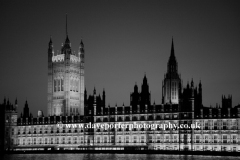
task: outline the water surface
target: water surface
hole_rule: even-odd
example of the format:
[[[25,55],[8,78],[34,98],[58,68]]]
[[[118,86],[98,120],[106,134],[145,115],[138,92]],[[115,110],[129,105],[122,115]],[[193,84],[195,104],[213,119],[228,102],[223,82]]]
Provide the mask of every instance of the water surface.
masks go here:
[[[72,154],[20,154],[6,155],[2,158],[0,159],[7,160],[57,160],[200,160],[215,160],[213,159],[222,160],[239,160],[240,158],[239,157],[223,156],[210,156],[190,155],[175,155],[155,154],[82,154],[76,153],[78,154],[74,154],[70,153]]]

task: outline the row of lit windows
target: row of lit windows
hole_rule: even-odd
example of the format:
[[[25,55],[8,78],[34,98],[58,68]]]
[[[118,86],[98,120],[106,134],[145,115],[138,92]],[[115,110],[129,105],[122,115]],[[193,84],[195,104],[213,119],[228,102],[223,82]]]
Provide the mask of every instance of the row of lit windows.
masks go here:
[[[132,121],[141,121],[152,120],[160,120],[164,118],[164,119],[168,119],[171,117],[168,115],[163,116],[165,117],[161,116],[156,116],[156,118],[154,119],[154,117],[153,116],[149,116],[147,117],[143,116],[139,117],[139,118],[135,116],[133,118],[132,116]],[[109,120],[111,121],[115,121],[115,117],[112,117],[108,118],[106,117],[102,119],[101,118],[97,118],[97,122],[108,122]],[[119,117],[118,116],[117,121],[121,122],[122,121],[131,121],[130,118],[130,116],[125,116],[127,117]],[[172,118],[175,119],[179,117],[177,115],[173,115]]]
[[[222,139],[223,140],[219,139],[220,136],[221,138],[221,136],[215,135],[211,137],[211,136],[206,135],[201,137],[200,135],[197,135],[195,141],[197,143],[226,143],[230,142],[234,144],[238,143],[237,142],[237,137],[236,135],[232,135],[232,142],[231,139],[226,136],[228,135],[222,135]]]
[[[64,80],[62,79],[54,79],[54,92],[64,91]],[[77,92],[79,91],[79,80],[71,79],[70,80],[70,91]]]
[[[83,142],[83,138],[82,136],[81,141],[79,141],[81,140],[77,141],[77,137],[74,137],[72,140],[71,137],[67,138],[63,137],[64,138],[38,138],[40,139],[35,138],[31,139],[31,138],[26,139],[22,139],[22,142],[19,138],[18,140],[18,144],[23,145],[39,144],[72,144],[83,143],[84,141]]]
[[[75,137],[60,137],[62,138],[56,137],[58,138],[32,138],[22,139],[22,143],[21,143],[19,138],[18,140],[18,144],[23,144],[23,145],[28,144],[61,144],[70,143],[68,144],[75,143],[81,143],[85,142],[83,137],[79,138]],[[228,139],[227,135],[217,136],[219,135],[214,135],[212,140],[209,135],[202,136],[205,139],[200,139],[201,137],[200,135],[196,135],[195,138],[194,142],[197,143],[231,143],[236,144],[237,142],[237,137],[236,135],[232,135],[232,140]],[[173,135],[172,137],[168,135],[164,136],[159,136],[159,135],[154,138],[150,135],[148,138],[148,142],[151,143],[163,143],[178,142],[178,135]],[[139,143],[143,143],[147,140],[145,140],[145,136],[137,137],[138,136],[133,136],[131,141],[129,136],[123,137],[119,136],[117,139],[118,144],[119,143],[129,143],[131,142],[136,143],[141,142]],[[108,143],[108,137],[104,136],[102,139],[103,143]],[[188,139],[185,135],[184,137],[180,139],[180,142],[184,142]],[[101,137],[97,137],[96,140],[97,143],[102,143],[101,141]],[[115,140],[115,137],[111,135],[111,139],[110,137],[112,144]],[[217,138],[222,137],[222,140],[221,140]],[[191,142],[190,138],[188,141]],[[86,138],[85,141],[87,141]]]
[[[70,107],[70,114],[77,114],[78,112],[78,108],[72,107]]]

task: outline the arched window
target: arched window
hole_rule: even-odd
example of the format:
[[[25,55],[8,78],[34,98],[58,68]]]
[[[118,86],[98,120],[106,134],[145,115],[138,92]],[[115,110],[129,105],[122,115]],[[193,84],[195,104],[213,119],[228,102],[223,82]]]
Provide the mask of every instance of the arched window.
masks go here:
[[[129,143],[129,136],[126,136],[126,143]]]
[[[64,91],[64,81],[65,80],[61,79],[61,91]]]
[[[54,92],[58,91],[57,90],[57,82],[55,78],[54,80]]]
[[[74,80],[70,79],[70,91],[72,91],[73,81]]]
[[[58,81],[58,91],[60,91],[61,83],[60,84],[60,79],[56,80]]]
[[[76,92],[78,92],[79,88],[79,80],[76,80]]]
[[[119,137],[119,143],[121,143],[121,137]]]
[[[72,80],[72,89],[75,93],[75,80]]]

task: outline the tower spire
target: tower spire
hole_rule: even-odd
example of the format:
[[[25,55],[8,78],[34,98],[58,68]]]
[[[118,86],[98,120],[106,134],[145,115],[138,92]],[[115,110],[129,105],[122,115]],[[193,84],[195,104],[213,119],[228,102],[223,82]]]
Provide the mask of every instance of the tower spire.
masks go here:
[[[68,37],[68,33],[67,24],[68,23],[67,20],[67,12],[66,15],[66,36],[65,45],[66,43],[68,47],[71,47],[70,41]]]
[[[52,36],[50,34],[50,39],[49,44],[52,44]]]
[[[68,37],[67,24],[67,12],[66,15],[66,37]]]
[[[173,38],[172,36],[172,40],[171,51],[171,56],[174,56],[174,47]]]

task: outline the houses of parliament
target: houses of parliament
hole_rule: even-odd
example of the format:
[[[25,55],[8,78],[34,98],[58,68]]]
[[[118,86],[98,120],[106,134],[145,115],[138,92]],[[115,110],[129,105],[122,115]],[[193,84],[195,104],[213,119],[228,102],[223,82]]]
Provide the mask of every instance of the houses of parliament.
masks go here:
[[[84,75],[85,51],[82,39],[79,45],[79,49],[77,54],[71,50],[71,45],[67,32],[65,42],[61,47],[61,51],[56,53],[54,51],[52,37],[48,45],[48,85],[47,89],[48,95],[47,113],[46,115],[39,111],[37,117],[33,117],[29,110],[28,102],[26,101],[22,114],[18,118],[18,106],[17,99],[13,105],[6,97],[0,106],[1,124],[3,130],[0,134],[1,150],[89,150],[125,150],[129,149],[138,150],[169,150],[210,151],[219,151],[240,152],[240,105],[236,106],[232,106],[232,96],[222,96],[222,105],[207,107],[203,106],[202,101],[203,88],[201,82],[197,84],[192,81],[184,87],[178,69],[178,63],[175,55],[173,39],[170,50],[170,55],[167,65],[167,71],[162,82],[162,104],[156,104],[151,101],[151,96],[147,76],[144,75],[141,87],[135,85],[130,96],[130,106],[106,106],[106,94],[104,90],[98,95],[95,87],[92,94],[87,93],[84,83]],[[130,129],[129,126],[132,124],[174,124],[178,126],[183,125],[188,126],[198,123],[201,128],[194,128],[188,127],[175,129],[169,128],[164,129],[160,127],[154,128],[136,128]],[[119,124],[125,124],[126,128],[91,128],[85,126],[90,124],[106,124],[110,125]],[[82,124],[84,127],[66,127],[66,124]],[[62,127],[57,127],[60,122]]]

